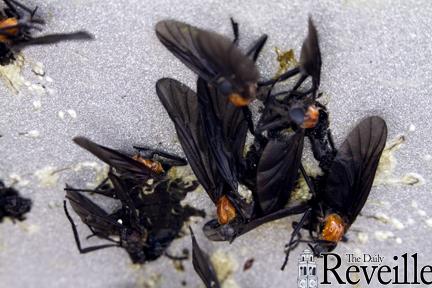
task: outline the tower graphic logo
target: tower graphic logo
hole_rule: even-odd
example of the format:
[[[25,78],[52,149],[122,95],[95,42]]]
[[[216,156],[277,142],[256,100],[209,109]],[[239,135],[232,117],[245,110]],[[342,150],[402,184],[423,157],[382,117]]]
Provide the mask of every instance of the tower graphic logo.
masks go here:
[[[306,248],[300,256],[298,264],[298,274],[297,283],[299,288],[314,288],[318,287],[318,279],[316,265],[312,251]]]

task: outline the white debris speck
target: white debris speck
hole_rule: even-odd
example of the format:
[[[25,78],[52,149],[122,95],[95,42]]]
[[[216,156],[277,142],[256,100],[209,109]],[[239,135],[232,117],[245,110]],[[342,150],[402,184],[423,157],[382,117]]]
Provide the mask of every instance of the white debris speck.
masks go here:
[[[28,87],[31,86],[31,82],[26,80],[24,83],[24,85]]]
[[[55,94],[56,92],[56,90],[52,88],[46,88],[46,90],[47,94],[51,96]]]
[[[27,89],[30,91],[34,92],[40,96],[45,94],[46,92],[45,88],[42,85],[38,84],[33,84]]]
[[[390,238],[394,237],[394,236],[393,232],[389,231],[375,231],[374,235],[376,239],[380,241],[384,241]]]
[[[390,221],[390,217],[387,215],[381,212],[377,212],[374,216],[376,219],[384,223],[389,223]]]
[[[64,112],[60,110],[58,113],[58,117],[63,120],[65,119],[65,113]]]
[[[405,226],[404,225],[401,221],[395,218],[391,218],[391,222],[394,227],[399,230],[405,229],[404,228]]]
[[[41,187],[51,187],[56,185],[59,178],[59,173],[55,173],[59,170],[55,168],[50,166],[48,166],[41,169],[37,170],[34,174],[37,178]]]
[[[37,130],[33,130],[29,131],[25,133],[21,134],[31,138],[36,138],[40,137],[40,132]]]
[[[19,222],[19,224],[18,224],[20,228],[30,235],[32,235],[39,232],[40,228],[38,225],[33,224],[29,224],[26,222]]]
[[[253,199],[252,195],[252,191],[248,189],[243,185],[239,185],[238,188],[238,192],[240,195],[248,204],[252,202]]]
[[[431,161],[432,159],[432,155],[428,154],[427,153],[424,157],[425,160],[427,161]]]
[[[398,238],[395,239],[395,242],[398,244],[402,244],[402,239],[398,237]]]
[[[12,183],[11,185],[21,186],[22,187],[27,186],[31,183],[29,182],[31,181],[23,179],[21,176],[15,173],[11,173],[9,176],[9,180],[10,179]]]
[[[411,207],[416,208],[418,208],[418,203],[414,200],[412,200],[411,203]]]
[[[53,79],[51,77],[47,76],[45,78],[46,81],[52,83],[53,81]]]
[[[32,103],[35,110],[40,110],[42,106],[42,104],[40,100],[34,100],[36,101],[32,101],[34,102]]]
[[[432,218],[430,218],[425,221],[428,226],[431,227],[432,227]]]
[[[33,65],[32,70],[36,75],[40,76],[44,76],[45,74],[44,67],[43,63],[39,62],[38,62]]]
[[[418,215],[419,215],[423,217],[427,216],[427,214],[424,210],[420,209],[417,211]]]
[[[415,224],[415,223],[414,219],[410,218],[408,218],[407,221],[407,225],[411,225],[410,226]]]
[[[123,224],[123,223],[122,219],[118,219],[117,222],[117,223],[122,224]]]
[[[414,132],[416,129],[415,125],[411,124],[409,126],[409,130],[410,132]]]
[[[359,232],[358,235],[358,239],[361,244],[365,244],[368,240],[368,234],[363,232]]]
[[[413,186],[419,186],[424,184],[425,182],[424,178],[419,174],[415,173],[408,173],[402,177],[401,182],[403,184]]]
[[[75,110],[71,109],[68,109],[67,112],[70,116],[70,117],[74,119],[77,118],[77,114]]]

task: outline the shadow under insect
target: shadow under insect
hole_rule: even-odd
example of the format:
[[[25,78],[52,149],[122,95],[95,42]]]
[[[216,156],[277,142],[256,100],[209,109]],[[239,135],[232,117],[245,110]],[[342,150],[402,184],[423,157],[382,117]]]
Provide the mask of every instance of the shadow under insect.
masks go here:
[[[185,164],[184,160],[176,156],[157,151],[145,150],[151,154],[160,154],[169,158],[165,163],[143,157],[138,154],[133,157],[99,145],[84,138],[75,138],[75,142],[90,151],[102,160],[110,165],[110,170],[107,178],[93,190],[66,188],[66,196],[72,208],[89,228],[92,234],[87,238],[96,236],[112,243],[83,248],[74,222],[67,209],[66,200],[64,206],[66,215],[71,224],[77,246],[80,253],[86,253],[100,249],[111,247],[121,247],[125,249],[134,263],[141,263],[154,260],[163,255],[176,259],[186,259],[187,255],[177,257],[168,255],[167,249],[173,240],[179,237],[184,223],[192,216],[198,216],[205,217],[205,213],[188,205],[183,206],[180,202],[185,198],[188,192],[195,190],[198,184],[194,182],[188,184],[181,179],[170,179],[166,172],[174,165],[167,163]],[[108,213],[84,194],[86,193],[99,194],[119,201],[120,207]]]
[[[2,222],[4,217],[9,217],[12,221],[17,220],[21,221],[25,220],[24,215],[30,211],[32,205],[32,201],[30,199],[24,198],[19,195],[18,191],[10,187],[6,187],[0,179],[0,222]]]
[[[6,7],[0,10],[0,65],[6,65],[15,59],[13,52],[30,45],[45,45],[54,44],[62,41],[75,40],[92,40],[93,36],[89,33],[85,31],[80,31],[68,33],[60,33],[50,34],[34,37],[32,34],[34,30],[41,31],[45,21],[42,19],[36,16],[37,8],[31,9],[17,1],[13,0],[3,0]]]

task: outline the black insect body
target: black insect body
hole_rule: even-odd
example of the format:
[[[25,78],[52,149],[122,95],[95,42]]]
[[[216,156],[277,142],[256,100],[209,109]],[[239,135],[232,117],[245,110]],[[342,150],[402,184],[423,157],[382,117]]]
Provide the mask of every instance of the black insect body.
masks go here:
[[[17,49],[32,45],[42,45],[53,44],[61,41],[74,40],[92,40],[93,36],[85,31],[81,31],[69,33],[63,33],[51,34],[35,37],[31,36],[34,30],[42,30],[42,27],[45,23],[43,19],[36,17],[37,7],[34,10],[29,8],[15,0],[3,0],[6,6],[0,13],[0,63],[3,65],[14,59],[11,49]]]
[[[248,204],[242,200],[236,189],[236,184],[235,176],[230,170],[235,158],[240,152],[234,153],[232,148],[236,146],[240,149],[244,144],[244,140],[237,141],[236,145],[230,146],[229,151],[219,151],[221,159],[226,160],[231,159],[231,162],[225,166],[227,170],[225,179],[218,167],[217,161],[214,154],[211,150],[212,145],[209,141],[219,141],[222,139],[208,139],[206,129],[223,129],[217,125],[207,128],[202,111],[199,107],[198,95],[185,85],[173,79],[164,78],[158,81],[156,85],[157,94],[159,98],[175,125],[178,137],[190,165],[198,180],[204,188],[211,199],[217,205],[218,221],[225,224],[236,218],[238,212],[246,219],[252,212],[253,204]],[[226,128],[233,128],[230,133],[227,129],[224,135],[230,135],[236,131],[243,124],[241,120],[235,123],[233,122],[227,122]],[[225,152],[232,153],[231,158],[223,158],[226,156]],[[199,89],[203,88],[206,89],[205,85],[198,85]],[[232,182],[224,180],[230,179],[232,174]],[[220,147],[224,147],[223,142]],[[235,113],[236,109],[231,111]]]
[[[336,152],[329,126],[328,113],[327,108],[315,99],[321,96],[317,94],[320,82],[321,64],[321,55],[320,51],[317,31],[313,23],[311,18],[309,18],[309,28],[308,35],[302,46],[300,65],[276,79],[269,82],[273,85],[294,75],[299,72],[301,75],[297,83],[289,90],[269,95],[265,101],[265,108],[257,125],[256,134],[260,134],[266,131],[268,136],[277,135],[279,131],[289,128],[296,129],[301,128],[305,128],[305,135],[310,140],[314,156],[319,162],[322,169],[327,172]],[[312,88],[307,90],[301,90],[301,85],[309,75],[312,79]]]
[[[65,212],[72,226],[76,243],[81,254],[108,247],[123,247],[129,254],[133,263],[142,263],[156,259],[165,253],[171,242],[178,237],[184,222],[192,216],[205,216],[204,212],[187,205],[183,207],[180,203],[185,197],[187,193],[196,189],[197,183],[188,184],[179,179],[171,179],[167,176],[152,177],[160,168],[168,165],[155,165],[142,160],[152,160],[136,157],[132,158],[115,150],[98,145],[84,138],[74,138],[75,142],[85,148],[110,165],[111,169],[108,176],[108,180],[104,180],[96,189],[92,190],[66,188],[66,196],[73,209],[92,232],[94,236],[107,240],[114,243],[90,247],[82,249],[77,230],[67,210],[65,201]],[[90,192],[117,199],[122,206],[110,214],[101,208],[88,197],[82,194],[86,192]],[[176,157],[172,155],[164,153],[165,156]],[[160,154],[164,152],[151,152]]]
[[[239,109],[230,110],[231,103],[225,102],[212,103],[216,99],[224,99],[220,97],[210,97],[204,81],[198,81],[198,90],[197,94],[186,86],[173,79],[162,79],[157,82],[157,93],[161,101],[175,125],[179,140],[193,170],[199,181],[217,206],[217,219],[211,221],[204,226],[205,235],[214,241],[229,241],[263,223],[294,213],[303,213],[304,209],[297,208],[293,210],[288,209],[278,214],[268,215],[285,206],[298,175],[298,165],[303,146],[303,130],[288,136],[275,139],[266,146],[265,154],[266,161],[260,162],[257,169],[261,175],[260,181],[258,186],[254,183],[256,192],[250,203],[240,196],[237,190],[239,176],[238,172],[242,170],[242,155],[245,134],[247,129]],[[217,165],[218,160],[218,153],[220,158],[226,161],[227,174],[233,177],[224,177]],[[210,122],[209,128],[205,119],[209,115],[218,115],[217,119],[224,119],[220,122]],[[215,113],[208,112],[205,117],[202,112],[206,110],[199,107],[204,98],[207,109],[214,109]],[[266,177],[274,178],[269,185],[263,185]],[[272,167],[279,165],[280,173]],[[260,213],[262,204],[266,213]],[[242,217],[236,217],[239,212]],[[281,157],[272,157],[274,154]]]
[[[10,187],[6,187],[2,181],[0,181],[0,222],[2,222],[3,218],[8,217],[13,220],[17,220],[21,221],[25,220],[24,215],[30,211],[32,203],[33,202],[29,199],[21,197],[15,189]]]
[[[246,105],[255,98],[259,73],[253,60],[248,55],[252,54],[255,59],[265,42],[266,37],[259,40],[247,53],[243,54],[236,45],[238,37],[238,31],[237,24],[233,22],[235,38],[234,42],[227,38],[216,33],[200,29],[185,23],[173,20],[165,20],[156,24],[156,33],[160,41],[179,59],[208,83],[216,88],[235,105],[240,107]]]
[[[194,268],[196,272],[202,280],[206,287],[207,288],[217,288],[222,287],[217,277],[215,269],[208,256],[200,247],[191,228],[190,229],[192,240],[192,259]]]
[[[315,190],[315,196],[309,203],[310,207],[296,226],[290,241],[287,245],[287,256],[283,268],[287,264],[289,252],[300,242],[305,242],[309,243],[314,252],[318,257],[321,253],[333,250],[349,229],[363,207],[369,195],[381,155],[386,143],[387,133],[387,127],[385,122],[381,117],[373,116],[364,119],[353,129],[339,149],[327,173],[319,181]],[[312,240],[300,240],[300,228],[308,229]]]

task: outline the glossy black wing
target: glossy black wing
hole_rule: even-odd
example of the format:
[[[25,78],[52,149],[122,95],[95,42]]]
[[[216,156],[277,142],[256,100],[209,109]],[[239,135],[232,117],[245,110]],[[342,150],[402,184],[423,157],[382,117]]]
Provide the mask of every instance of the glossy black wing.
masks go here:
[[[227,98],[219,93],[216,88],[210,86],[200,77],[197,84],[197,93],[205,127],[205,131],[208,139],[210,139],[209,143],[220,173],[235,192],[238,184],[237,174],[242,161],[245,142],[248,129],[248,125],[241,108],[235,107]]]
[[[218,279],[214,268],[207,254],[203,251],[202,251],[197,242],[194,234],[191,228],[190,229],[192,240],[192,254],[193,252],[192,259],[193,265],[195,270],[202,280],[207,288],[219,288],[220,284]]]
[[[148,168],[143,164],[139,162],[134,160],[127,155],[115,150],[98,144],[84,137],[75,137],[73,140],[76,144],[90,152],[98,158],[107,164],[112,167],[122,176],[130,176],[133,178],[137,178],[144,181],[152,177],[158,177],[158,175],[154,173]]]
[[[197,95],[189,88],[185,85],[173,79],[164,78],[159,80],[156,85],[157,94],[159,98],[175,125],[178,137],[190,165],[198,180],[207,192],[214,203],[217,203],[218,199],[222,196],[223,181],[219,173],[210,151],[208,140],[206,137],[200,112],[199,112]]]
[[[267,144],[260,159],[257,172],[257,197],[263,213],[267,214],[283,207],[287,202],[298,178],[298,173],[301,162],[301,158],[303,149],[304,137],[304,129],[299,129],[295,134],[291,135],[286,139],[272,139]]]
[[[91,227],[94,231],[103,235],[107,236],[116,234],[118,230],[121,225],[112,217],[104,210],[97,205],[87,197],[83,195],[79,192],[71,190],[66,190],[66,197],[69,201],[73,209],[78,215],[84,223]]]
[[[313,85],[316,89],[320,83],[320,75],[322,62],[321,59],[321,55],[319,46],[319,42],[317,30],[313,22],[311,17],[309,17],[308,26],[308,36],[304,41],[302,46],[300,60],[300,68],[302,69],[302,73],[306,75],[310,75],[312,77]]]
[[[381,155],[386,143],[387,135],[387,127],[385,122],[381,117],[373,116],[364,119],[352,130],[339,150],[329,171],[328,177],[326,181],[326,187],[322,196],[325,204],[335,211],[340,213],[348,219],[350,224],[352,224],[364,205],[370,192]]]
[[[157,23],[156,28],[156,33],[160,41],[178,58],[187,66],[206,81],[213,83],[222,77],[231,81],[236,85],[243,87],[245,83],[256,83],[259,77],[259,73],[252,59],[245,55],[234,45],[230,39],[216,33],[200,29],[185,23],[173,20],[165,20]]]

